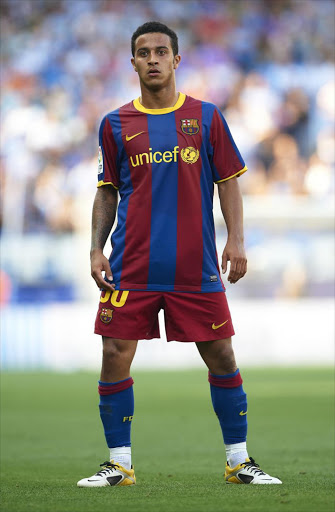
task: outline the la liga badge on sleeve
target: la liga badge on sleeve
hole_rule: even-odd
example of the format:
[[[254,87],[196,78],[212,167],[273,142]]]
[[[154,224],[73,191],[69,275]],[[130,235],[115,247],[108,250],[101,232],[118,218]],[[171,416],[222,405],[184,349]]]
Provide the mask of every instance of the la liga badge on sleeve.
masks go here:
[[[99,176],[102,172],[103,174],[103,159],[102,150],[101,146],[99,146],[98,157],[98,174]]]

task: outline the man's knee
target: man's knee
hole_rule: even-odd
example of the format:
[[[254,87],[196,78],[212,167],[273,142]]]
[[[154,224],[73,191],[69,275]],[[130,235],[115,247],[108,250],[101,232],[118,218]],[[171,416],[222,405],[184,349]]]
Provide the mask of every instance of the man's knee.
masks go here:
[[[198,346],[199,351],[210,371],[214,374],[227,374],[232,373],[236,371],[236,364],[234,352],[231,341],[231,338],[223,340],[218,340],[202,344],[199,343]]]
[[[234,352],[231,344],[227,343],[222,343],[217,352],[216,356],[217,366],[221,368],[225,372],[230,373],[236,371],[236,364]]]
[[[106,382],[114,382],[126,379],[129,377],[131,364],[136,351],[137,341],[133,340],[122,340],[103,337],[103,352],[101,376],[101,381]]]
[[[118,365],[131,363],[136,349],[136,342],[130,342],[125,340],[121,340],[109,338],[103,338],[103,361],[109,365]]]
[[[105,362],[110,361],[110,362],[114,361],[118,361],[122,357],[120,349],[116,343],[114,343],[114,340],[109,339],[111,340],[105,341],[104,340],[103,347],[103,358]]]
[[[225,360],[235,359],[234,358],[234,351],[231,343],[225,342],[225,341],[220,345],[219,350],[219,357]]]
[[[229,373],[227,374],[234,373],[237,369],[236,361],[233,353],[230,357],[226,357],[223,361],[222,359],[222,367],[224,371],[224,373]]]

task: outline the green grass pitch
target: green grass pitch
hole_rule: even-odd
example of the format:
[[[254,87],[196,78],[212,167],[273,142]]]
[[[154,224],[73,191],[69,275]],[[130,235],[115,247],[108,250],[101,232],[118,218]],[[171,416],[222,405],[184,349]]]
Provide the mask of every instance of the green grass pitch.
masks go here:
[[[331,369],[247,369],[243,371],[244,385],[249,401],[249,452],[265,470],[283,480],[282,486],[250,486],[224,485],[222,476],[224,471],[224,450],[218,422],[211,406],[206,370],[158,372],[134,372],[135,410],[133,425],[133,459],[138,485],[127,488],[80,489],[75,486],[78,479],[91,475],[108,456],[98,413],[97,375],[90,373],[61,374],[45,373],[4,373],[2,377],[2,479],[2,512],[93,512],[97,511],[144,512],[277,512],[330,512],[334,510],[333,465],[334,450],[333,393],[334,376]]]

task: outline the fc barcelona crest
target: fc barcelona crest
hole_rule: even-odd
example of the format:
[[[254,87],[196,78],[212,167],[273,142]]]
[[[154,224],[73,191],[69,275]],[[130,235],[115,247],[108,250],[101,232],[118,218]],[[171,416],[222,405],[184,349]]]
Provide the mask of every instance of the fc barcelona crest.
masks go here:
[[[100,318],[102,322],[106,323],[106,324],[111,322],[112,318],[112,316],[113,310],[105,308],[102,308],[100,315]]]
[[[200,128],[198,123],[198,119],[182,119],[181,122],[181,128],[183,132],[184,133],[188,135],[194,135],[198,133]]]

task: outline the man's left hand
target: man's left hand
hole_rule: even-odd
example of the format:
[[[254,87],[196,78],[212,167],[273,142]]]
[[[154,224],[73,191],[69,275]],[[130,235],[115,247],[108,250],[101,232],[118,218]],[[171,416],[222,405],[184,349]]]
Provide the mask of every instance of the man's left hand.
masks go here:
[[[228,239],[228,240],[222,255],[222,269],[223,275],[227,270],[227,265],[230,260],[230,269],[228,277],[228,281],[233,284],[235,283],[245,275],[247,271],[247,260],[244,247],[243,242],[233,241]]]

